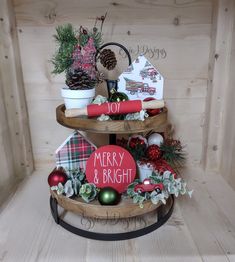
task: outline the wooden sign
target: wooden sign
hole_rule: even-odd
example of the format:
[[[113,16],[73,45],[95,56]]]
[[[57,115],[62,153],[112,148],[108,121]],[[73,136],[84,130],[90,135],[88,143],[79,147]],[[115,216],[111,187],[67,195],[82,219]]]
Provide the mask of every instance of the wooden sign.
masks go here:
[[[113,145],[107,145],[101,147],[92,153],[90,157],[87,162],[86,171],[86,177],[89,183],[93,183],[99,188],[101,188],[109,186],[115,189],[120,193],[124,192],[129,184],[132,183],[135,178],[136,174],[136,165],[135,161],[129,152],[125,149],[119,146]]]

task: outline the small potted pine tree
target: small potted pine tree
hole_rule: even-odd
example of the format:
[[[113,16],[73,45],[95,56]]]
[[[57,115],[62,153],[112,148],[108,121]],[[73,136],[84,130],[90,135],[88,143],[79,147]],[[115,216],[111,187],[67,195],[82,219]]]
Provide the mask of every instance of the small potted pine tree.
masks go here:
[[[67,109],[72,108],[81,108],[91,103],[95,95],[95,87],[98,81],[98,73],[96,68],[95,55],[102,42],[101,37],[101,32],[95,27],[90,31],[81,26],[77,33],[71,24],[65,24],[67,25],[57,26],[54,38],[58,45],[58,47],[52,59],[52,63],[54,66],[53,74],[65,73],[66,77],[66,86],[61,89],[61,94],[64,99],[65,105]]]

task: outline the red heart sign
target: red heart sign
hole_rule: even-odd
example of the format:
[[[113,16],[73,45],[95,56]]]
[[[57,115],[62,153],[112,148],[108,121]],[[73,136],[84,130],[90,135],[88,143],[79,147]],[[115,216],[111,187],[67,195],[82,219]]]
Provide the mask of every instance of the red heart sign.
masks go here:
[[[134,181],[136,174],[136,165],[135,161],[129,152],[125,149],[119,146],[113,145],[107,145],[101,147],[92,153],[87,162],[86,169],[86,177],[89,183],[93,183],[99,188],[107,187],[111,187],[115,189],[120,193],[126,191],[128,185]]]

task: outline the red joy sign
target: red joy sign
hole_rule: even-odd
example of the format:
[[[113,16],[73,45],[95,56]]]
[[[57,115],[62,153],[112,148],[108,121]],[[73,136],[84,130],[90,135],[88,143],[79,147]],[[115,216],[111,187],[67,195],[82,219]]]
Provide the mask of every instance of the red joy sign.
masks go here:
[[[129,184],[132,183],[135,178],[136,174],[136,164],[133,158],[129,152],[123,148],[119,146],[113,145],[107,145],[101,147],[92,153],[87,162],[86,169],[86,177],[89,183],[93,183],[99,188],[101,188],[109,186],[115,189],[120,193],[124,192]]]

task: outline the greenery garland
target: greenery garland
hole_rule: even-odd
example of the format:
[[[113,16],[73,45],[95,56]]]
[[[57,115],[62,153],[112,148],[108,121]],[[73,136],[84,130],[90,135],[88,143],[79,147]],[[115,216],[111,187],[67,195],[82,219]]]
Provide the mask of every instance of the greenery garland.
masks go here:
[[[156,192],[156,191],[140,193],[135,191],[135,186],[141,183],[139,179],[137,179],[132,183],[128,186],[127,193],[128,196],[133,199],[133,203],[138,203],[141,209],[144,205],[144,201],[149,200],[154,204],[159,204],[157,203],[161,202],[166,205],[166,199],[170,196],[168,195],[173,194],[176,198],[180,195],[188,194],[191,198],[193,191],[189,191],[187,188],[186,182],[181,178],[175,178],[173,174],[169,171],[165,171],[163,175],[154,172],[153,171],[152,176],[148,177],[151,179],[151,183],[154,184],[162,183],[164,186],[164,190],[160,193]]]
[[[186,183],[182,178],[177,178],[169,171],[165,171],[162,176],[154,171],[149,178],[152,184],[163,183],[164,188],[160,194],[156,191],[140,193],[140,192],[134,190],[136,185],[141,184],[141,180],[137,179],[132,183],[128,186],[126,194],[128,198],[129,197],[133,199],[133,203],[139,204],[140,208],[143,208],[145,201],[150,200],[153,204],[157,204],[161,202],[166,205],[166,200],[172,193],[176,198],[177,196],[187,194],[191,197],[193,191],[188,191]],[[59,196],[62,194],[68,197],[80,196],[87,203],[95,200],[98,194],[99,190],[94,183],[87,183],[84,172],[81,170],[74,170],[69,172],[68,179],[64,186],[60,183],[56,186],[51,187],[51,190],[55,190]]]

